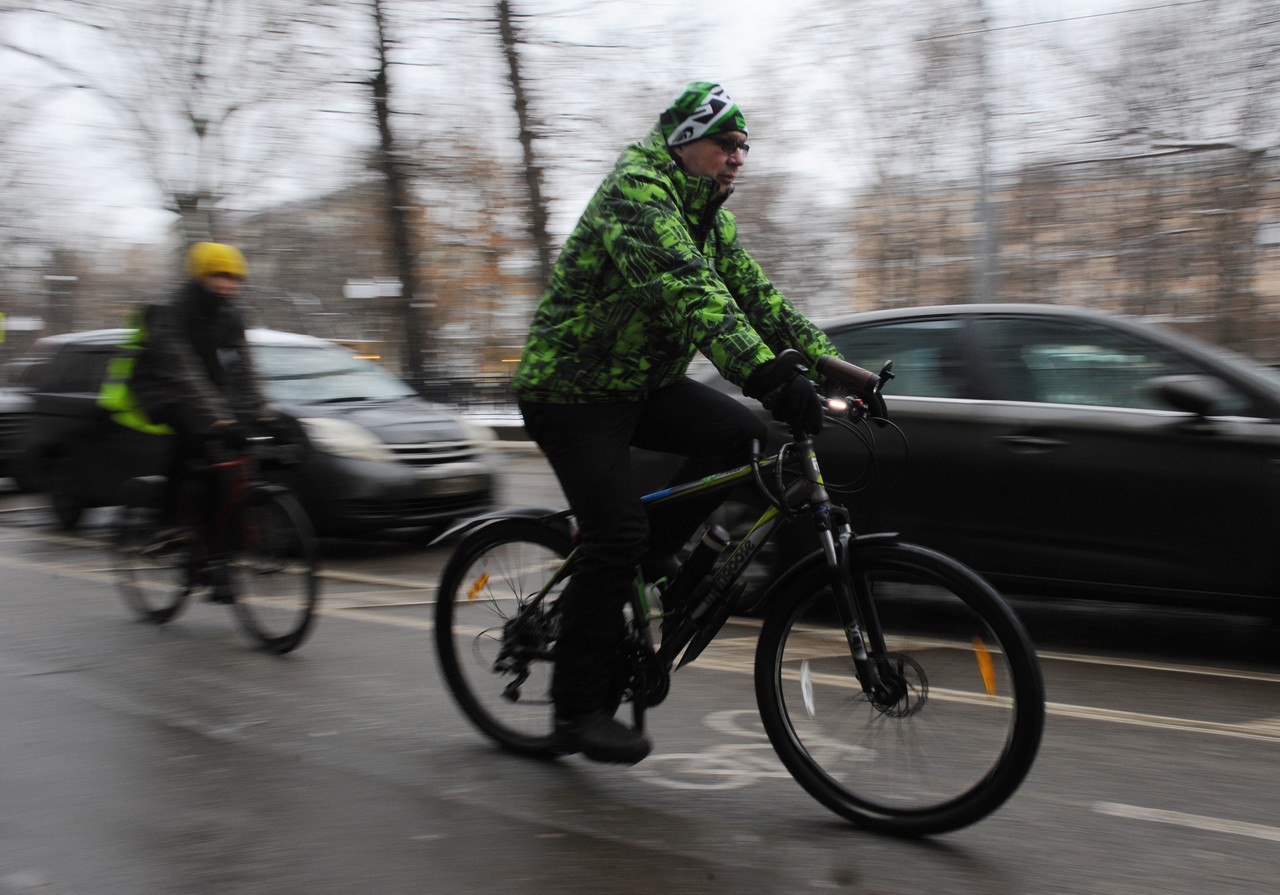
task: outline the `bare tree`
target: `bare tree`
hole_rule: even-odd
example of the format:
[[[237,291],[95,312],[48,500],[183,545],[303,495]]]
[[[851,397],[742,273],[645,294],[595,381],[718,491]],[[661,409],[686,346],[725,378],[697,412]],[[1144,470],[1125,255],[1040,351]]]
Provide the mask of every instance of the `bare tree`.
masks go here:
[[[523,157],[524,179],[529,201],[529,228],[539,262],[541,282],[545,285],[550,278],[553,259],[552,239],[548,230],[548,213],[542,189],[542,170],[537,161],[534,146],[534,127],[527,88],[520,67],[519,47],[520,39],[509,0],[499,0],[497,7],[498,25],[508,70],[514,108],[518,123],[518,135]]]
[[[372,12],[375,29],[376,66],[369,81],[373,110],[378,133],[377,166],[382,176],[386,194],[386,211],[391,231],[394,262],[402,287],[400,299],[404,334],[404,372],[412,383],[420,385],[424,377],[423,312],[429,310],[433,303],[428,301],[417,271],[412,215],[415,204],[412,194],[406,154],[397,142],[392,124],[392,91],[389,25],[382,0],[372,0]]]
[[[850,4],[834,0],[818,4],[817,13],[805,19],[805,44],[825,72],[836,77],[842,89],[819,140],[836,138],[862,166],[863,189],[844,208],[859,238],[854,247],[859,261],[854,291],[859,300],[874,307],[918,303],[924,295],[943,295],[953,302],[995,288],[994,208],[982,184],[990,166],[985,85],[982,6],[971,0],[951,0],[909,8],[893,2]]]
[[[1126,245],[1142,249],[1140,285],[1152,291],[1139,299],[1144,312],[1174,310],[1179,279],[1205,283],[1213,304],[1208,309],[1216,323],[1207,336],[1243,350],[1261,312],[1260,299],[1252,287],[1255,239],[1262,193],[1280,136],[1280,27],[1274,4],[1263,0],[1222,0],[1188,9],[1175,6],[1125,24],[1114,64],[1095,72],[1105,100],[1100,108],[1099,129],[1131,172],[1139,167],[1147,184],[1144,207],[1133,208]]]
[[[92,4],[67,0],[48,0],[35,9],[0,9],[5,21],[38,21],[40,39],[8,37],[0,42],[0,50],[34,60],[50,73],[51,82],[70,84],[92,96],[119,124],[106,140],[119,146],[158,190],[178,217],[186,240],[216,236],[218,204],[233,194],[243,199],[265,179],[278,178],[294,164],[291,147],[312,122],[317,109],[297,101],[301,89],[330,79],[312,32],[332,27],[314,12],[325,4],[312,4],[304,11],[286,0],[180,0],[160,5],[141,0],[113,0]]]

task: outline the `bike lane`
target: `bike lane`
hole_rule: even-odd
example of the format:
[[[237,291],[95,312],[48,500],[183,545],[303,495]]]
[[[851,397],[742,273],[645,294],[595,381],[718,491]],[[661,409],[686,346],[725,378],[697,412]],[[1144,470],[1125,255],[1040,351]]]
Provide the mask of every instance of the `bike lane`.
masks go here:
[[[102,555],[65,541],[25,536],[0,546],[5,624],[0,633],[0,805],[0,891],[133,892],[141,891],[420,892],[485,891],[629,892],[637,881],[678,892],[925,891],[1004,893],[1193,892],[1214,884],[1237,893],[1269,892],[1276,843],[1268,839],[1275,740],[1223,735],[1135,716],[1192,719],[1201,705],[1213,724],[1264,723],[1266,677],[1244,688],[1236,678],[1203,679],[1180,671],[1047,655],[1052,715],[1044,749],[1028,783],[998,814],[973,828],[927,843],[904,843],[863,834],[826,812],[785,776],[758,728],[752,686],[753,622],[734,622],[696,663],[676,675],[670,699],[649,714],[655,756],[633,769],[602,767],[574,758],[552,763],[530,762],[493,751],[453,710],[436,676],[429,644],[430,608],[390,582],[328,581],[326,615],[299,655],[281,660],[251,650],[224,608],[196,605],[168,631],[132,623],[105,578]]]

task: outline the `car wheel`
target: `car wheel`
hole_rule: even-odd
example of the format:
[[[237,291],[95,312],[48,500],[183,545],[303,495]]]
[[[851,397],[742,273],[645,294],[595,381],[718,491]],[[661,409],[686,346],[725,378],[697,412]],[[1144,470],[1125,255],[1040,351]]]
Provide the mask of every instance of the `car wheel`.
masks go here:
[[[49,458],[45,466],[44,485],[57,526],[63,530],[71,530],[77,527],[86,508],[85,502],[80,493],[73,463],[70,457],[63,455],[56,455]]]

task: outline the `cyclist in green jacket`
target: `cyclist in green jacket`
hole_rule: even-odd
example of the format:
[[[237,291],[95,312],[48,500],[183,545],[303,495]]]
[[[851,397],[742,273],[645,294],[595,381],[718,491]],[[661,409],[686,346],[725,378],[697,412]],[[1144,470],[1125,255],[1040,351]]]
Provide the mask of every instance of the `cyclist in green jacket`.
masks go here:
[[[622,612],[639,563],[651,577],[672,567],[675,553],[714,507],[686,502],[646,515],[630,465],[631,445],[687,457],[675,480],[690,480],[746,461],[752,439],[765,439],[765,429],[752,411],[729,396],[685,376],[690,362],[699,351],[749,396],[763,400],[777,419],[820,430],[823,415],[814,387],[794,365],[775,359],[784,349],[798,349],[813,363],[820,354],[839,355],[825,335],[787,301],[738,242],[735,217],[723,207],[748,154],[746,118],[720,84],[694,81],[674,100],[645,140],[628,146],[595,194],[562,249],[533,322],[513,384],[528,431],[549,459],[582,531],[581,563],[560,600],[563,613],[552,691],[559,749],[600,761],[634,764],[650,752],[646,737],[613,718],[617,639]]]

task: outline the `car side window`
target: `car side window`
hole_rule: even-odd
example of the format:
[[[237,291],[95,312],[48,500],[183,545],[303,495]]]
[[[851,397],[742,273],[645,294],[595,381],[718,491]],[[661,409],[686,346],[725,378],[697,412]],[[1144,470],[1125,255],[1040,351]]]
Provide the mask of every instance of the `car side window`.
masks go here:
[[[992,318],[976,321],[985,359],[993,375],[994,394],[1006,400],[1145,409],[1169,409],[1153,388],[1153,380],[1165,376],[1204,373],[1186,359],[1159,344],[1141,339],[1123,331],[1095,325],[1030,318]],[[1244,412],[1250,403],[1247,396],[1232,391],[1218,410],[1227,415]]]
[[[895,377],[887,393],[891,395],[949,398],[970,397],[962,360],[962,322],[952,318],[874,324],[830,332],[829,336],[846,360],[877,372],[886,360],[892,360]]]
[[[58,393],[95,393],[100,389],[107,365],[113,353],[109,348],[85,351],[65,350],[49,365],[42,378],[42,386],[44,390]]]

